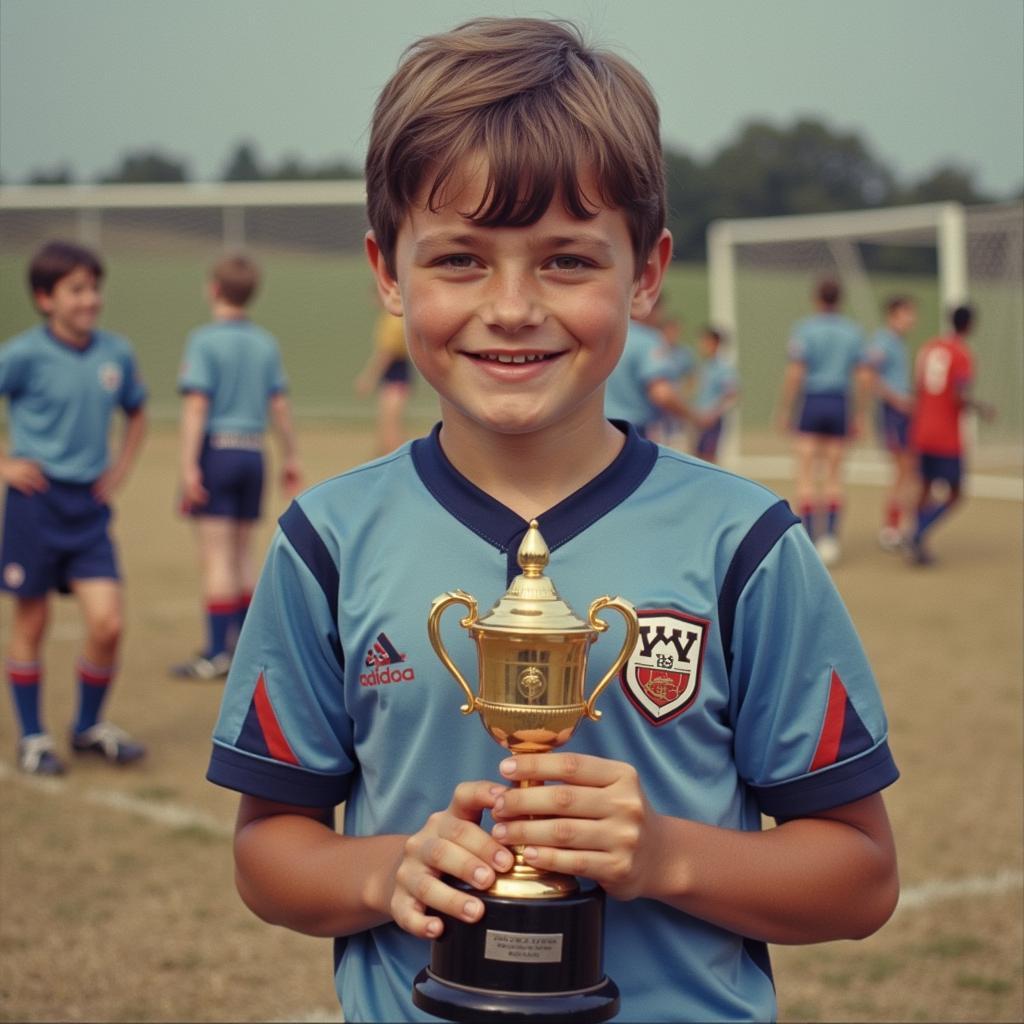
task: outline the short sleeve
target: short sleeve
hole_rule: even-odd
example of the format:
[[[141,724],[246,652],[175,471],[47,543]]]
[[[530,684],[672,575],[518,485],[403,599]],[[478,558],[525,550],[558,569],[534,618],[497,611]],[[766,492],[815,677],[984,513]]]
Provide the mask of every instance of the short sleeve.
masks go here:
[[[746,540],[736,558],[750,562],[739,574],[747,579],[736,602],[730,654],[736,758],[739,774],[755,794],[763,813],[782,819],[805,816],[861,799],[891,784],[899,776],[887,743],[887,722],[875,680],[860,641],[840,597],[802,527],[783,524],[783,531],[768,552]]]
[[[24,388],[28,376],[29,364],[28,354],[24,346],[14,341],[0,345],[0,394],[15,396]]]
[[[136,357],[132,351],[128,350],[124,356],[120,403],[125,412],[130,413],[137,411],[145,404],[148,392],[141,376]]]
[[[679,371],[673,364],[672,357],[658,344],[652,344],[641,353],[637,366],[637,378],[646,385],[658,380],[676,380],[680,375]]]
[[[215,368],[201,334],[195,333],[188,338],[179,372],[177,384],[179,394],[199,392],[209,395],[213,394],[216,386]]]
[[[207,776],[211,782],[254,796],[299,806],[332,807],[346,799],[354,764],[352,723],[344,703],[343,660],[332,603],[337,601],[337,571],[323,543],[298,505],[292,504],[273,540],[233,658],[213,739],[213,751]]]

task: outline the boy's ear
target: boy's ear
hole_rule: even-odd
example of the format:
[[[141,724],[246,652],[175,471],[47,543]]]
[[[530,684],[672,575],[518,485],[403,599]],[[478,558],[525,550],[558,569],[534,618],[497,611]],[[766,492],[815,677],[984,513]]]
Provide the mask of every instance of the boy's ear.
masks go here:
[[[642,319],[650,314],[660,292],[665,272],[672,257],[672,236],[668,229],[664,229],[649,255],[634,286],[630,312],[631,319]]]
[[[365,247],[367,256],[376,284],[381,301],[387,311],[396,316],[403,316],[403,311],[402,299],[397,280],[391,273],[387,266],[382,250],[376,239],[374,232],[370,230],[365,235]]]
[[[53,308],[53,303],[51,294],[41,290],[37,290],[32,293],[33,302],[37,310],[45,316],[49,316]]]

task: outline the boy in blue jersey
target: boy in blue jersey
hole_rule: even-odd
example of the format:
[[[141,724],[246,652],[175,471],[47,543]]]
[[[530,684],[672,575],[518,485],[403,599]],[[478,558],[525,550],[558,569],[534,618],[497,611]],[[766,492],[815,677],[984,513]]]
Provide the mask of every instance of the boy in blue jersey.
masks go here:
[[[698,370],[697,392],[693,402],[693,418],[698,432],[695,444],[695,454],[706,461],[717,462],[718,452],[725,416],[737,403],[739,395],[738,379],[735,367],[723,357],[721,350],[724,340],[722,333],[709,325],[702,332],[699,344],[702,361]]]
[[[879,542],[884,550],[897,551],[902,547],[905,532],[913,517],[915,498],[915,455],[909,444],[910,419],[913,406],[911,387],[910,359],[907,347],[907,336],[916,322],[916,304],[908,296],[893,296],[886,303],[885,324],[874,333],[868,348],[867,359],[872,378],[873,390],[878,400],[878,426],[880,437],[892,460],[893,476],[885,498],[884,519],[878,535]]]
[[[245,616],[256,579],[251,554],[253,529],[260,516],[264,473],[263,440],[269,412],[280,440],[282,451],[281,486],[288,498],[298,493],[301,475],[284,371],[276,338],[248,320],[247,309],[259,286],[259,270],[249,258],[239,254],[222,257],[213,267],[207,286],[213,321],[190,334],[177,384],[183,397],[181,420],[181,476],[182,506],[195,522],[202,571],[207,640],[204,650],[193,658],[171,669],[176,676],[209,680],[227,676],[231,649]]]
[[[802,521],[826,565],[834,565],[840,557],[839,527],[845,496],[843,465],[849,439],[863,433],[865,342],[861,327],[839,312],[842,292],[837,281],[824,278],[815,289],[816,313],[799,321],[793,328],[788,350],[789,361],[783,384],[779,418],[783,430],[795,429],[796,495]],[[794,420],[794,408],[799,397],[799,409]]]
[[[0,345],[0,394],[7,396],[10,422],[10,452],[0,457],[0,476],[7,484],[0,563],[0,587],[15,597],[6,665],[21,734],[17,755],[18,768],[31,774],[59,775],[65,768],[43,723],[40,701],[43,672],[41,654],[48,621],[50,590],[76,595],[87,632],[77,665],[78,711],[70,733],[73,752],[98,754],[111,763],[126,764],[142,758],[146,749],[101,715],[115,673],[122,626],[122,596],[115,548],[109,534],[110,500],[126,479],[145,435],[145,392],[129,341],[96,327],[102,307],[103,265],[93,252],[67,242],[49,242],[29,262],[28,281],[33,301],[45,322]],[[115,409],[124,411],[126,425],[118,453],[111,459],[107,435]]]
[[[593,879],[608,892],[605,963],[620,988],[623,1020],[771,1019],[776,1010],[766,942],[807,942],[869,934],[887,918],[898,894],[893,844],[880,791],[896,778],[878,692],[858,640],[826,571],[787,506],[764,488],[642,438],[633,426],[604,418],[604,385],[622,350],[629,320],[648,314],[670,258],[657,108],[643,76],[618,56],[587,47],[571,25],[532,19],[480,19],[413,44],[377,102],[367,156],[368,252],[386,308],[403,317],[411,359],[440,397],[442,420],[429,436],[311,489],[282,516],[233,660],[207,777],[242,793],[235,843],[236,879],[244,902],[265,920],[336,940],[336,984],[347,1020],[428,1020],[411,1002],[411,986],[447,916],[477,922],[482,902],[447,883],[450,876],[481,892],[512,865],[513,844],[536,866]],[[580,728],[567,752],[505,758],[477,722],[458,714],[459,694],[429,645],[425,621],[433,597],[457,585],[488,606],[517,574],[516,551],[533,516],[551,549],[550,575],[569,604],[581,608],[602,592],[621,592],[637,605],[642,634],[596,726]],[[442,625],[444,643],[462,672],[472,674],[476,649],[454,618]],[[588,691],[618,650],[614,636],[594,646]],[[344,835],[331,828],[333,809],[345,801]],[[760,832],[761,811],[777,817],[780,827]],[[547,786],[507,788],[514,780],[545,781]]]

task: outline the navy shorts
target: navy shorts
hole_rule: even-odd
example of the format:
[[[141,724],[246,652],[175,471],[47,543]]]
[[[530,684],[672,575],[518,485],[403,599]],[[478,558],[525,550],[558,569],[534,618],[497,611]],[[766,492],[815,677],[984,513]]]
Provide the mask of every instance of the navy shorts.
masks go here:
[[[959,488],[961,482],[963,469],[961,456],[941,456],[922,453],[919,457],[920,461],[919,466],[921,478],[928,483],[938,480],[945,481],[950,487]]]
[[[847,423],[847,402],[846,395],[841,393],[806,394],[797,425],[798,432],[833,437],[844,437],[848,434]]]
[[[723,421],[720,417],[712,426],[706,428],[699,433],[696,444],[696,454],[703,458],[714,458],[717,454],[723,427]]]
[[[408,383],[410,379],[409,364],[409,360],[404,359],[396,359],[390,362],[384,371],[380,379],[381,384],[388,383]]]
[[[75,484],[49,480],[49,489],[29,496],[12,488],[7,489],[0,552],[0,588],[20,597],[40,597],[52,590],[67,594],[72,580],[93,579],[119,579],[116,552],[108,531],[112,513],[109,505],[99,501],[92,494],[92,484]]]
[[[204,505],[191,507],[187,510],[189,515],[224,517],[239,520],[258,520],[260,516],[264,476],[264,461],[262,451],[249,448],[214,447],[207,437],[200,458],[203,485],[210,496]]]
[[[879,431],[883,442],[888,451],[895,453],[904,452],[909,449],[909,438],[910,418],[908,414],[887,403],[882,403],[879,407]]]

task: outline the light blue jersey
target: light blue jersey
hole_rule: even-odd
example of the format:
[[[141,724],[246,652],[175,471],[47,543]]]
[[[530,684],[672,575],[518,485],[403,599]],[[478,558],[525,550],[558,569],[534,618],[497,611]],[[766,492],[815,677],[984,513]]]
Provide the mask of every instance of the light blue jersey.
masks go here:
[[[46,477],[63,482],[85,484],[94,482],[110,463],[108,437],[112,413],[118,407],[131,414],[145,403],[146,395],[129,341],[104,330],[95,330],[88,344],[81,349],[58,340],[44,325],[36,326],[0,345],[0,393],[8,397],[10,422],[10,456],[38,461]]]
[[[648,386],[656,380],[677,381],[687,372],[672,356],[659,332],[648,326],[630,321],[622,356],[607,381],[605,393],[605,413],[608,418],[628,421],[642,430],[661,416],[661,410],[650,402],[647,393]],[[690,355],[685,349],[674,350]]]
[[[758,830],[761,812],[781,818],[805,815],[863,798],[897,778],[877,688],[856,633],[826,570],[786,504],[759,485],[642,439],[631,427],[621,454],[599,477],[538,518],[552,557],[547,572],[578,615],[600,594],[620,594],[637,605],[641,637],[618,681],[601,696],[602,721],[582,723],[568,749],[634,764],[656,811],[732,829]],[[306,491],[282,517],[235,654],[216,730],[208,778],[219,784],[274,801],[313,807],[344,805],[346,835],[410,834],[446,805],[461,780],[495,779],[503,754],[476,718],[459,714],[462,695],[430,646],[425,623],[432,599],[450,589],[465,588],[486,612],[518,572],[515,555],[528,523],[463,478],[447,460],[434,434]],[[657,902],[607,900],[605,964],[622,993],[622,1020],[769,1020],[777,1012],[766,946]],[[433,1020],[412,1005],[410,984],[429,958],[429,944],[389,923],[338,941],[337,989],[348,1021]],[[625,630],[617,616],[608,616],[610,628],[591,649],[587,693],[619,651]],[[442,620],[443,641],[462,672],[474,677],[476,650],[454,614]]]
[[[178,392],[201,392],[211,399],[206,429],[210,434],[222,432],[262,434],[266,430],[268,398],[288,389],[276,338],[247,319],[216,321],[199,328],[189,335],[178,380]]]
[[[868,362],[877,373],[888,390],[901,397],[910,398],[910,360],[905,339],[887,327],[882,327],[873,334],[868,350],[867,357]]]
[[[838,313],[819,313],[803,319],[795,325],[789,346],[789,360],[803,363],[806,371],[803,388],[806,395],[828,394],[848,394],[856,368],[865,362],[865,343],[863,331],[854,321]]]
[[[692,403],[696,412],[704,412],[716,408],[724,400],[738,391],[738,376],[735,367],[718,354],[699,363],[696,393]]]

